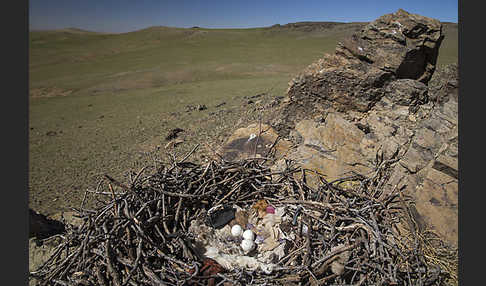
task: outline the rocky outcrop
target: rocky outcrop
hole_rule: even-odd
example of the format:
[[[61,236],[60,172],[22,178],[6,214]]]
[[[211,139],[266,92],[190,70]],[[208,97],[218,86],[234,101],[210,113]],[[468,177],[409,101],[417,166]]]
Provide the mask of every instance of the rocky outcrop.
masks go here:
[[[394,162],[390,166],[390,175],[387,179],[385,192],[398,188],[414,198],[416,211],[414,217],[422,229],[431,228],[452,244],[456,244],[458,235],[457,205],[458,189],[458,134],[457,123],[458,113],[457,88],[457,66],[453,65],[443,69],[438,77],[435,89],[424,87],[419,81],[411,82],[400,80],[394,81],[395,93],[385,96],[368,112],[356,115],[350,112],[328,112],[322,117],[299,120],[290,134],[297,146],[288,153],[287,157],[307,168],[315,170],[327,176],[329,181],[357,173],[371,177],[378,163],[378,156],[384,161]],[[424,94],[435,100],[422,104]],[[312,185],[313,179],[308,178]]]
[[[365,27],[360,34],[354,36],[350,39],[348,39],[338,46],[337,53],[349,58],[357,58],[386,73],[390,73],[395,77],[399,79],[405,78],[417,80],[421,82],[427,83],[430,79],[434,71],[439,48],[443,37],[440,21],[415,14],[411,14],[401,9],[395,13],[382,16]]]
[[[291,159],[304,167],[326,175],[328,182],[355,173],[371,177],[378,166],[384,162],[388,163],[388,171],[384,183],[384,192],[399,189],[416,200],[412,214],[420,229],[433,229],[443,238],[453,244],[457,244],[457,197],[458,193],[457,130],[458,74],[456,65],[447,66],[435,72],[437,55],[443,37],[439,21],[400,10],[395,13],[385,15],[367,25],[358,33],[338,45],[334,54],[327,55],[311,65],[289,83],[288,96],[273,114],[277,115],[271,124],[279,135],[290,140],[294,144],[286,153],[286,159]],[[285,165],[280,161],[276,167]],[[312,185],[312,175],[308,181]]]
[[[429,87],[429,96],[431,100],[428,104],[421,106],[412,126],[414,133],[398,165],[396,165],[389,181],[389,186],[396,185],[403,187],[415,198],[415,204],[419,218],[426,226],[431,227],[444,238],[452,243],[457,244],[458,234],[458,181],[459,177],[458,162],[458,74],[457,65],[449,65],[442,69],[434,75]]]
[[[458,82],[457,65],[450,65],[441,70],[432,81],[430,88],[417,81],[409,80],[396,80],[388,85],[386,94],[366,113],[327,111],[323,116],[297,121],[293,130],[289,133],[298,145],[287,156],[307,168],[316,170],[333,180],[354,173],[371,176],[378,163],[377,157],[394,162],[390,167],[390,173],[385,190],[389,191],[398,188],[415,199],[415,219],[423,229],[431,228],[452,244],[457,244],[458,215],[457,208],[458,186],[458,131],[457,127],[458,97]]]
[[[400,9],[394,13],[385,15],[368,24],[359,32],[338,44],[334,54],[328,54],[305,69],[303,73],[292,80],[289,84],[288,92],[289,102],[283,108],[278,120],[275,124],[276,128],[283,133],[287,133],[293,128],[296,121],[302,119],[302,115],[311,112],[317,114],[325,110],[332,110],[340,112],[368,112],[385,94],[399,99],[402,104],[408,104],[408,100],[414,103],[424,103],[427,99],[423,91],[434,72],[439,48],[443,38],[442,27],[438,20],[412,14]],[[410,87],[416,91],[408,94],[409,98],[403,98],[399,95],[393,95],[394,88],[404,89]]]

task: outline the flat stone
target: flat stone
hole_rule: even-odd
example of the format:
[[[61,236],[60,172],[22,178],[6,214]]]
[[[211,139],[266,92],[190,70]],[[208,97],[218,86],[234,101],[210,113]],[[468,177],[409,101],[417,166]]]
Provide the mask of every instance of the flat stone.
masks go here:
[[[278,135],[272,127],[266,124],[252,124],[247,127],[237,129],[228,139],[222,150],[224,159],[230,161],[253,157],[266,157],[272,146],[275,144],[276,157],[280,157],[287,153],[292,143],[283,139],[277,141]]]
[[[364,132],[338,114],[330,113],[326,118],[324,123],[317,123],[311,120],[303,120],[297,123],[295,129],[302,138],[303,142],[293,153],[289,154],[289,158],[294,160],[305,168],[314,170],[326,176],[327,181],[341,178],[354,172],[362,174],[368,173],[372,170],[366,163],[366,159],[361,152],[360,144],[364,138]]]
[[[457,245],[458,235],[458,229],[457,186],[457,182],[439,183],[440,182],[446,182],[449,178],[443,177],[447,175],[439,174],[433,170],[434,169],[430,170],[428,175],[421,186],[419,186],[414,194],[417,210],[424,219],[426,223],[448,241]]]
[[[455,167],[457,168],[452,167],[448,164],[447,163],[443,163],[445,158],[444,159],[444,155],[442,158],[442,161],[437,160],[433,163],[432,168],[433,169],[447,176],[451,179],[458,180],[458,173],[457,166]],[[456,164],[457,165],[457,161]]]
[[[429,129],[425,128],[421,128],[416,131],[416,134],[414,139],[414,143],[415,143],[423,148],[430,149],[436,152],[440,146],[441,137],[435,132]]]
[[[83,219],[78,217],[76,213],[72,211],[65,211],[67,212],[62,212],[56,213],[48,217],[54,220],[60,221],[64,220],[66,222],[65,223],[78,227],[82,225],[83,221]]]
[[[424,158],[423,157],[421,152],[415,148],[410,148],[405,155],[399,162],[403,167],[413,174],[413,173],[417,173],[417,172],[425,167],[429,161]]]

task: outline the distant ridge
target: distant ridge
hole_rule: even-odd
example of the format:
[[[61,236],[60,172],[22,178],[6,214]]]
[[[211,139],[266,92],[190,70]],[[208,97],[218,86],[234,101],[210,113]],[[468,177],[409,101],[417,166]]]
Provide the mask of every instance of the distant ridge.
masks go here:
[[[38,29],[32,29],[28,32],[59,32],[75,34],[118,34],[131,33],[143,31],[151,31],[161,29],[161,30],[176,29],[202,29],[213,30],[235,29],[239,30],[252,29],[273,29],[292,30],[306,32],[310,32],[331,29],[340,26],[351,26],[355,28],[361,28],[370,22],[343,22],[321,21],[302,21],[300,22],[295,22],[284,24],[275,24],[270,26],[246,28],[209,28],[198,26],[194,26],[186,28],[160,25],[156,25],[128,32],[99,32],[86,30],[74,27],[59,29],[48,30]],[[449,22],[440,22],[444,25],[449,26],[457,26],[459,23]]]
[[[55,32],[62,33],[81,34],[106,34],[103,32],[99,32],[86,30],[78,28],[72,27],[68,27],[70,28],[56,29],[49,30],[37,29],[33,29],[29,31],[32,32]]]

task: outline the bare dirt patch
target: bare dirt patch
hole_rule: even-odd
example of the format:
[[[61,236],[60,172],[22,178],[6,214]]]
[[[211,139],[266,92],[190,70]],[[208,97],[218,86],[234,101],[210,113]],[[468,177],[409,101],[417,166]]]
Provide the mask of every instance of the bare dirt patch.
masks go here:
[[[66,89],[55,87],[43,87],[39,88],[34,88],[30,89],[30,91],[29,96],[33,98],[50,97],[63,96],[67,96],[71,94],[74,90],[70,89]]]

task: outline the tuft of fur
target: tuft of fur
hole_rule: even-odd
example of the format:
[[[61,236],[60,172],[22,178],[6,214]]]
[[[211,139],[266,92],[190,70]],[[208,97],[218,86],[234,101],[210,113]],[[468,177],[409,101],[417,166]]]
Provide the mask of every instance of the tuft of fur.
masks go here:
[[[215,247],[208,247],[204,255],[209,258],[213,259],[223,267],[228,270],[232,270],[240,268],[244,268],[248,270],[255,271],[260,270],[267,274],[271,274],[274,269],[276,269],[277,265],[272,263],[265,263],[260,261],[253,257],[242,255],[234,255],[222,253]]]

